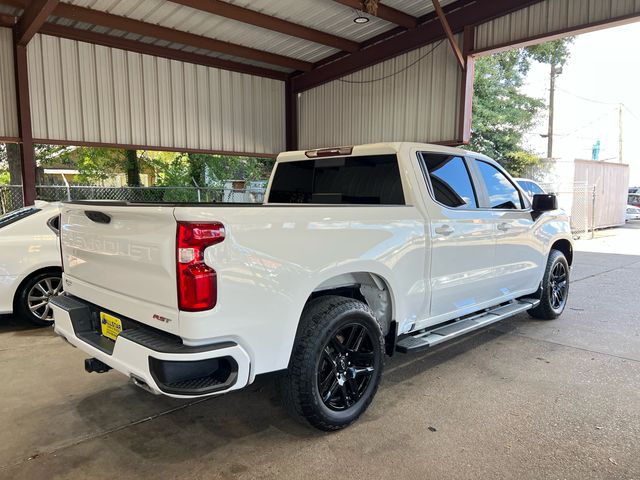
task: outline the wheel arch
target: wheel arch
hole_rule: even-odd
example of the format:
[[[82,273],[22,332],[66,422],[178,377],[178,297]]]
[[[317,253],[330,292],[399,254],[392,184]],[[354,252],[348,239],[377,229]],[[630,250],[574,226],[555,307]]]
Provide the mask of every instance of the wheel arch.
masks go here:
[[[550,250],[557,250],[563,253],[570,267],[573,262],[573,248],[572,244],[569,240],[562,238],[564,239],[559,239],[554,242],[551,246]]]
[[[43,273],[52,272],[58,273],[62,274],[63,270],[60,266],[50,265],[52,266],[41,267],[32,271],[26,275],[21,281],[17,287],[14,293],[13,300],[13,304],[14,312],[16,311],[16,307],[19,295],[22,290],[24,286],[29,280],[35,276]]]
[[[308,295],[298,314],[298,322],[289,353],[289,362],[300,333],[300,319],[305,309],[314,299],[326,296],[334,295],[357,299],[363,302],[373,311],[374,315],[381,325],[388,353],[393,351],[397,334],[397,324],[395,320],[396,304],[392,289],[388,280],[385,276],[369,271],[363,270],[336,274],[324,280],[314,288]]]
[[[390,325],[394,318],[395,303],[389,282],[379,274],[367,271],[362,271],[339,274],[327,279],[317,286],[308,297],[305,306],[312,300],[321,296],[333,295],[348,296],[359,300],[366,304],[373,312],[375,317],[380,323],[384,334],[388,333]]]

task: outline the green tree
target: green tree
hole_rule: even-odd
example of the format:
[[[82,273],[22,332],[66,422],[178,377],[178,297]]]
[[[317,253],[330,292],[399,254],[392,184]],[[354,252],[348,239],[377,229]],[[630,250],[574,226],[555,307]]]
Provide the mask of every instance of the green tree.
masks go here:
[[[570,51],[569,46],[574,42],[574,36],[547,42],[527,47],[525,50],[528,57],[540,63],[559,66],[564,66],[567,62],[570,56]]]
[[[274,163],[273,159],[263,158],[219,155],[207,155],[206,166],[209,178],[219,181],[228,180],[245,180],[249,181],[258,180],[264,180],[268,179]]]
[[[91,184],[102,183],[114,175],[125,171],[125,151],[120,149],[101,148],[89,147],[79,147],[69,154],[79,171],[79,181],[86,184]]]
[[[525,95],[521,90],[532,62],[537,61],[543,63],[558,62],[558,65],[566,63],[569,55],[569,45],[572,39],[563,39],[522,49],[513,50],[478,58],[475,63],[474,100],[472,116],[472,133],[470,141],[470,148],[485,154],[499,161],[514,175],[523,175],[533,166],[540,166],[541,158],[524,146],[524,135],[538,123],[540,114],[546,109],[544,100]]]

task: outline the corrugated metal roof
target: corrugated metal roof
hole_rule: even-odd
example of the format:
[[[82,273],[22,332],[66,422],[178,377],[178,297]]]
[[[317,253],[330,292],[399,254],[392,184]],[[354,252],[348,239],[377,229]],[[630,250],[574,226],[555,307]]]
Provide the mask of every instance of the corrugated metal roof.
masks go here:
[[[65,3],[93,9],[207,37],[311,62],[316,62],[336,52],[334,48],[205,12],[164,0],[66,0]],[[352,22],[355,15],[351,9],[330,1],[320,3],[316,0],[281,0],[277,2],[260,0],[247,5],[242,5],[258,11],[262,4],[277,4],[278,12],[289,12],[288,18],[280,17],[292,21],[306,18],[306,22],[295,22],[353,40],[363,40],[393,27],[393,25],[378,19],[373,19],[365,25],[359,25]]]
[[[433,3],[428,0],[384,0],[383,4],[396,9],[415,17],[420,17],[434,11]],[[444,7],[456,0],[441,0],[440,4]]]
[[[308,62],[315,63],[338,52],[336,48],[205,12],[166,0],[62,0],[62,3],[83,7],[223,41]],[[355,10],[332,0],[223,0],[231,4],[360,43],[393,29],[396,25],[376,17],[370,16],[367,24],[357,24],[352,21],[357,14]],[[255,59],[251,60],[208,50],[197,50],[192,47],[159,39],[144,37],[114,29],[63,18],[50,17],[49,21],[56,24],[117,36],[124,36],[128,39],[189,52],[196,51],[201,54],[291,73],[292,68],[280,67]],[[385,0],[384,4],[418,18],[434,10],[432,3],[427,0]],[[21,10],[0,5],[0,12],[16,15]],[[443,0],[441,4],[446,5],[456,0]]]
[[[543,35],[551,31],[566,30],[576,26],[591,24],[613,18],[640,14],[640,0],[547,0],[485,23],[480,25],[476,29],[476,49],[482,50],[536,36]]]

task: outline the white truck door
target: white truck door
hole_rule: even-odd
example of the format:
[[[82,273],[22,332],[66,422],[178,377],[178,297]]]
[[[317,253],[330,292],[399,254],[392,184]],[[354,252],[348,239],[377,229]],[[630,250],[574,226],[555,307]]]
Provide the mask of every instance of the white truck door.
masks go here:
[[[542,276],[543,260],[543,239],[536,238],[534,223],[529,206],[529,202],[504,172],[491,163],[478,159],[470,159],[472,171],[476,172],[478,190],[485,189],[480,195],[481,206],[489,210],[496,240],[495,272],[491,290],[497,301],[505,301],[532,292],[537,288]]]
[[[492,299],[493,292],[487,286],[493,274],[495,245],[494,229],[489,213],[478,209],[478,200],[465,158],[447,154],[422,152],[418,156],[425,178],[425,185],[428,192],[426,204],[432,246],[429,279],[431,301],[430,316],[423,324],[433,324],[473,312]]]

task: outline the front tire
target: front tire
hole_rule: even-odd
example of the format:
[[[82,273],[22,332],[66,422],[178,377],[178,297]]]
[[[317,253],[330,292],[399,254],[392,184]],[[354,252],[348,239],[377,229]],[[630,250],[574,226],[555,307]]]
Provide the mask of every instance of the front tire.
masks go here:
[[[279,388],[285,408],[295,417],[321,430],[332,431],[341,429],[356,421],[369,406],[378,388],[383,367],[384,349],[383,333],[371,310],[363,302],[339,296],[324,296],[310,302],[304,310],[287,372],[279,378]]]
[[[534,308],[527,311],[534,318],[545,320],[551,320],[555,319],[561,315],[566,307],[569,291],[569,266],[566,258],[563,253],[557,250],[551,250],[548,259],[541,286],[540,299],[540,304]]]
[[[48,301],[62,292],[62,280],[60,271],[51,270],[39,273],[29,278],[21,285],[20,289],[17,293],[15,303],[15,309],[19,316],[33,325],[40,327],[44,327],[53,325],[53,314]]]

